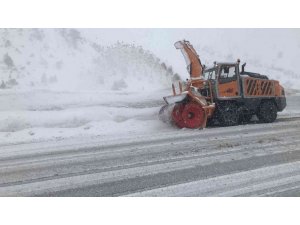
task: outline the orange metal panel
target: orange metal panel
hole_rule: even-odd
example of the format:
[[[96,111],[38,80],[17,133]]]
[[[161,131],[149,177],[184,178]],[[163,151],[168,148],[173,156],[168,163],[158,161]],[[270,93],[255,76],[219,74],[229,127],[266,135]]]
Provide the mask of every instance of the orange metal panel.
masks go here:
[[[266,97],[274,96],[275,94],[275,81],[271,80],[259,79],[252,78],[248,77],[250,78],[245,78],[243,82],[244,82],[244,95],[250,97],[263,97],[268,96]]]
[[[220,84],[219,82],[218,87],[218,91],[219,97],[235,97],[239,96],[238,82],[236,81],[231,81],[231,82]]]

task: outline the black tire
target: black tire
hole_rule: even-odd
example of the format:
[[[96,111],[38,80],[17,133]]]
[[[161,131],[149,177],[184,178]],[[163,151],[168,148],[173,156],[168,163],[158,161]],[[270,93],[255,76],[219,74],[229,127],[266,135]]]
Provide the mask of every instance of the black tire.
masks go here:
[[[252,114],[245,114],[241,113],[239,116],[239,124],[246,124],[250,122],[253,116]]]
[[[207,127],[211,127],[215,126],[216,122],[217,121],[213,118],[211,118],[207,120],[207,124],[206,125]]]
[[[217,118],[221,126],[233,126],[238,124],[239,118],[238,113],[238,109],[236,104],[232,102],[224,102],[221,104],[219,104]]]
[[[277,111],[278,111],[276,106],[274,102],[272,101],[262,101],[258,109],[257,116],[260,122],[266,123],[270,123],[275,121],[277,117]]]

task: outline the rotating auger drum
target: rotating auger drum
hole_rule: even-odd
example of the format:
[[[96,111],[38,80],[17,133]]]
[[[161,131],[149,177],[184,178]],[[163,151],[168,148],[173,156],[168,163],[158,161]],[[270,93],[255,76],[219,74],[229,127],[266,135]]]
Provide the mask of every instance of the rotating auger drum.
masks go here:
[[[172,123],[173,124],[180,128],[188,128],[192,129],[201,128],[206,128],[207,119],[211,116],[214,109],[214,104],[209,104],[204,97],[199,94],[194,94],[191,90],[195,89],[194,87],[190,87],[185,91],[177,95],[169,96],[163,98],[167,104],[162,107],[159,112],[159,118],[164,122]]]

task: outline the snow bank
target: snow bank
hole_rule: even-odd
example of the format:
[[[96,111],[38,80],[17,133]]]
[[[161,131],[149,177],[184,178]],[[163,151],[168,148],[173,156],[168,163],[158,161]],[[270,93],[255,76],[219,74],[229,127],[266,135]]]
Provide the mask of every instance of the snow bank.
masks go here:
[[[97,90],[91,91],[57,91],[37,89],[29,90],[18,90],[4,89],[0,95],[0,146],[5,144],[43,141],[52,140],[58,140],[66,138],[99,137],[105,138],[111,136],[117,136],[145,134],[156,132],[158,130],[172,130],[173,128],[166,124],[159,122],[157,114],[160,107],[163,103],[162,96],[171,94],[169,89],[158,91],[145,91],[138,94],[130,92],[110,91]]]
[[[81,95],[80,93],[76,93],[77,101],[72,101],[72,99],[68,99],[70,93],[59,93],[60,98],[59,101],[55,101],[55,96],[58,93],[48,92],[44,93],[38,92],[44,97],[38,99],[32,98],[34,104],[30,103],[23,104],[21,109],[13,106],[12,108],[3,108],[0,112],[0,132],[12,132],[21,130],[26,128],[43,127],[49,128],[53,127],[66,128],[70,128],[79,127],[91,122],[99,122],[112,121],[116,123],[120,123],[133,118],[137,120],[143,120],[156,119],[157,111],[158,111],[157,106],[146,105],[148,100],[138,102],[135,100],[126,103],[126,99],[122,102],[112,102],[104,101],[84,102],[84,100],[88,95]],[[45,98],[52,99],[51,104],[47,105],[42,103],[39,105],[38,100],[47,99]],[[100,95],[103,93],[97,93]]]

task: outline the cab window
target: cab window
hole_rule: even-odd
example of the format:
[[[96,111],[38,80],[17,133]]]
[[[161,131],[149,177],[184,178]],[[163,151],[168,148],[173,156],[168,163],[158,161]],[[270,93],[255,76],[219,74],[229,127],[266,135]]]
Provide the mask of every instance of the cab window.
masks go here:
[[[206,80],[215,80],[216,78],[216,71],[214,68],[213,70],[205,71],[203,75]]]
[[[220,69],[220,73],[219,78],[220,82],[229,82],[237,79],[236,67],[235,65],[231,66],[222,65]]]

